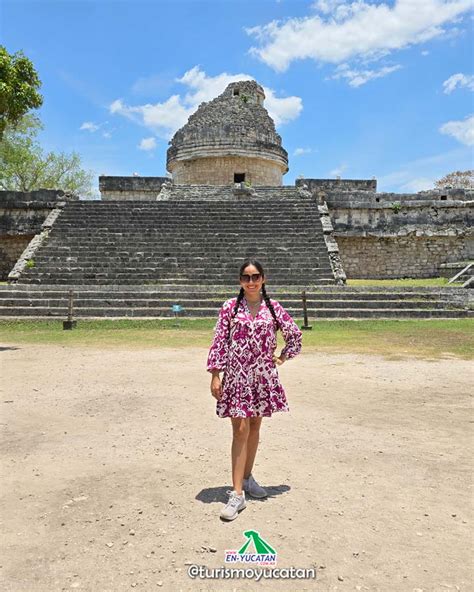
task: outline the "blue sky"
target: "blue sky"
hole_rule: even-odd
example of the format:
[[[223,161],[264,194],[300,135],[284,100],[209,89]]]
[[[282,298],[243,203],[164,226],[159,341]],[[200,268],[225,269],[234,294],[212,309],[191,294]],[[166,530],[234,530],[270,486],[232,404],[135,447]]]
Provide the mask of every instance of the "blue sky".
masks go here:
[[[47,150],[80,152],[85,166],[97,175],[165,175],[167,141],[201,102],[219,94],[229,82],[245,76],[254,78],[266,88],[267,103],[289,155],[290,170],[283,182],[291,185],[297,177],[377,178],[379,191],[411,192],[426,189],[447,172],[473,168],[472,148],[474,141],[472,0],[414,0],[345,2],[340,0],[196,0],[148,1],[0,0],[0,41],[10,53],[21,49],[33,62],[41,77],[44,106],[38,111],[45,127],[40,139]]]

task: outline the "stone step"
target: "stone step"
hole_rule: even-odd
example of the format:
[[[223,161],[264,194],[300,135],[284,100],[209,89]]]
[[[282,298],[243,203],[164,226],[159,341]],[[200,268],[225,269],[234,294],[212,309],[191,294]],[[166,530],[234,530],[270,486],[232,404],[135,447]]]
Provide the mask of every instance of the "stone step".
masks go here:
[[[144,245],[157,242],[165,243],[170,241],[174,242],[182,240],[195,244],[215,244],[224,246],[229,244],[262,246],[268,243],[277,245],[282,244],[283,240],[293,246],[301,246],[305,244],[325,245],[324,237],[322,231],[318,236],[313,229],[306,233],[293,229],[285,233],[281,232],[264,232],[253,235],[247,232],[211,232],[204,234],[201,228],[197,232],[185,231],[181,228],[175,232],[169,230],[148,232],[142,231],[127,232],[113,231],[101,228],[95,234],[88,231],[64,232],[57,227],[54,236],[49,239],[49,243],[53,240],[66,240],[72,244],[77,243],[82,243],[87,240],[111,243],[118,241],[125,241],[137,242]]]
[[[144,244],[154,241],[166,242],[170,240],[186,240],[192,243],[204,243],[208,242],[225,245],[231,242],[237,244],[249,244],[260,246],[267,241],[277,244],[282,242],[282,239],[288,240],[296,246],[301,246],[303,241],[318,244],[325,244],[322,232],[318,234],[312,229],[304,233],[293,229],[286,233],[281,232],[276,235],[272,232],[265,232],[253,234],[248,232],[236,232],[232,231],[218,232],[211,231],[207,234],[203,234],[203,229],[194,232],[189,229],[172,231],[168,229],[150,232],[139,231],[125,232],[100,228],[94,233],[89,231],[63,232],[58,226],[53,238],[57,237],[72,241],[82,241],[88,238],[94,240],[113,242],[119,239],[137,241]]]
[[[79,277],[94,274],[98,277],[132,277],[137,278],[137,284],[140,277],[146,278],[159,276],[163,277],[172,273],[181,276],[188,276],[190,280],[194,279],[197,280],[212,281],[220,278],[225,274],[231,279],[235,279],[236,275],[233,270],[226,269],[228,268],[208,270],[205,267],[197,268],[182,267],[174,265],[164,266],[157,267],[143,268],[139,269],[135,268],[123,268],[119,267],[115,269],[109,266],[97,267],[79,267],[75,269],[61,266],[57,267],[51,266],[44,270],[27,269],[23,277],[45,277],[48,275],[54,276],[59,274],[65,277],[70,276]],[[295,266],[291,271],[283,269],[273,269],[269,275],[275,283],[277,280],[286,278],[290,281],[297,279],[302,278],[303,273],[315,278],[325,274],[329,271],[323,267],[301,269]]]
[[[108,286],[119,285],[123,287],[137,283],[135,278],[130,278],[126,281],[120,282],[115,279],[90,279],[86,278],[80,280],[81,285],[90,286]],[[177,284],[188,285],[190,280],[189,277],[172,277],[159,280],[151,280],[140,282],[146,287],[157,285],[170,282]],[[43,281],[37,277],[33,277],[22,280],[23,285],[37,285],[41,287],[49,282]],[[60,278],[54,278],[54,282],[48,281],[55,285],[68,286],[74,283],[74,279],[58,277]],[[334,278],[330,277],[325,277],[312,282],[316,286],[334,285]],[[226,277],[212,282],[213,286],[218,287],[228,286],[231,282]],[[308,284],[303,281],[295,280],[293,283],[294,286],[301,286],[302,290]]]
[[[133,248],[137,251],[162,249],[167,252],[190,253],[190,249],[206,252],[218,251],[222,253],[232,253],[237,257],[236,250],[245,251],[265,252],[271,250],[279,253],[293,253],[300,254],[305,252],[309,249],[322,252],[327,252],[324,240],[305,241],[304,245],[288,240],[283,246],[281,241],[263,241],[258,244],[247,241],[237,241],[233,239],[221,240],[222,239],[194,241],[187,236],[185,241],[183,237],[174,237],[176,242],[172,243],[164,238],[132,241],[128,242],[121,237],[110,238],[104,236],[102,241],[99,237],[94,237],[94,240],[89,240],[87,236],[82,239],[66,237],[56,237],[48,239],[44,244],[43,249],[62,253],[79,248],[86,250],[94,248],[104,251],[115,249]]]
[[[180,304],[186,312],[204,307],[218,310],[222,303],[220,299],[164,298],[123,297],[114,298],[109,296],[89,297],[77,293],[74,298],[74,310],[78,310],[91,307],[96,308],[171,308],[173,304]],[[308,298],[307,307],[310,312],[316,309],[341,309],[345,308],[376,309],[396,309],[400,310],[411,309],[454,309],[448,301],[434,301],[414,299],[398,300],[381,299],[375,300],[326,299]],[[28,297],[20,298],[14,297],[0,298],[0,304],[5,307],[13,307],[17,306],[26,307],[45,306],[49,308],[63,308],[67,306],[68,298],[67,292],[57,297],[45,296],[34,298]],[[300,300],[292,300],[279,298],[278,300],[285,308],[295,310],[302,314],[302,304]]]
[[[41,253],[34,257],[34,262],[51,261],[56,260],[61,262],[76,261],[100,262],[103,261],[103,256],[113,253],[116,259],[125,262],[128,260],[144,260],[147,258],[172,258],[187,262],[204,260],[219,259],[225,258],[225,262],[230,266],[234,266],[242,261],[242,255],[235,255],[235,253],[219,251],[213,252],[209,250],[198,250],[186,248],[179,251],[166,249],[142,250],[127,251],[123,248],[109,249],[93,249],[83,247],[79,250],[73,250],[74,254],[62,249],[54,251],[52,247],[48,249],[42,249]],[[317,255],[321,251],[307,248],[304,252],[300,251],[299,252],[278,250],[278,260],[283,261],[286,259],[304,263]]]
[[[239,286],[223,288],[219,293],[213,288],[208,288],[185,285],[139,286],[132,285],[128,286],[86,287],[73,285],[59,288],[55,285],[40,286],[36,285],[14,284],[0,286],[0,300],[7,298],[22,299],[62,298],[67,297],[68,289],[72,289],[77,298],[120,299],[172,299],[182,301],[197,299],[222,302],[226,299],[236,297]],[[420,301],[439,301],[450,303],[466,295],[464,291],[460,294],[453,288],[440,292],[401,292],[397,290],[392,292],[355,291],[345,287],[327,286],[323,287],[306,289],[306,295],[308,303],[332,299],[397,301],[406,299]],[[270,286],[267,290],[271,298],[275,297],[279,300],[301,302],[301,291],[290,291],[284,288]]]
[[[107,286],[71,286],[20,284],[0,286],[0,316],[11,318],[20,317],[39,318],[57,316],[65,318],[69,288],[74,290],[74,308],[79,318],[130,318],[148,318],[172,316],[171,305],[177,303],[183,305],[185,317],[209,316],[214,319],[223,302],[237,294],[238,286],[196,285],[174,283],[156,286],[133,285],[125,286],[114,284]],[[414,288],[340,287],[328,285],[310,288],[306,287],[309,318],[346,318],[472,318],[474,306],[470,291],[459,288]],[[275,298],[296,318],[302,316],[301,293],[295,286],[287,287],[282,286],[269,289],[270,297]]]
[[[310,322],[315,322],[319,319],[366,318],[382,319],[421,318],[471,318],[472,314],[467,310],[429,309],[416,309],[416,308],[400,310],[391,308],[361,309],[330,309],[316,308],[308,311]],[[174,317],[173,311],[166,307],[144,308],[112,308],[96,307],[81,310],[79,314],[73,316],[78,319],[83,318],[105,317],[114,318],[149,318]],[[47,318],[56,317],[64,318],[67,314],[67,306],[60,308],[50,308],[45,306],[25,307],[8,307],[0,306],[0,318],[23,317]],[[185,318],[205,317],[216,318],[219,309],[213,308],[192,309]],[[301,310],[293,310],[291,308],[287,311],[296,319],[301,319]]]

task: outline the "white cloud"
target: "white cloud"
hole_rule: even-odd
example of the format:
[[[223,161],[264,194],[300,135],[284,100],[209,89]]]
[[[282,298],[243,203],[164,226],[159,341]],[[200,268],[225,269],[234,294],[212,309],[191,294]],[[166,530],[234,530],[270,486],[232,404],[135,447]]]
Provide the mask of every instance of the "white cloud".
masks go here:
[[[250,52],[276,71],[284,71],[296,60],[311,59],[319,63],[339,64],[351,60],[376,60],[393,52],[417,44],[422,43],[446,33],[446,26],[457,20],[472,7],[472,0],[397,0],[392,4],[381,2],[376,4],[360,0],[352,2],[340,2],[336,0],[321,0],[312,5],[318,14],[300,18],[290,18],[285,21],[273,21],[268,24],[247,29],[247,33],[258,41],[258,45],[251,48]]]
[[[434,188],[434,184],[436,179],[424,177],[420,177],[418,178],[414,178],[404,184],[400,186],[399,191],[407,193],[416,193],[420,191],[425,191]]]
[[[421,50],[421,55],[425,57],[429,55],[431,53],[427,50],[423,50],[422,52]]]
[[[141,150],[147,151],[156,149],[156,139],[153,137],[149,137],[147,138],[143,138],[140,143],[138,147]]]
[[[312,8],[317,11],[325,15],[330,15],[336,20],[340,20],[346,17],[351,12],[352,8],[350,4],[345,0],[318,0],[312,4]]]
[[[458,120],[450,121],[442,125],[439,129],[441,133],[452,136],[460,142],[469,146],[474,145],[474,115],[470,115],[463,120]]]
[[[174,132],[185,124],[190,116],[202,102],[210,101],[223,92],[229,83],[241,80],[252,80],[252,76],[245,74],[233,74],[222,73],[214,77],[208,75],[196,65],[176,81],[187,87],[187,92],[170,96],[166,101],[160,103],[131,106],[125,104],[122,99],[117,99],[110,105],[109,109],[112,114],[119,114],[145,126],[161,137],[170,138]],[[303,108],[301,98],[294,96],[282,98],[277,97],[272,89],[264,87],[266,97],[265,106],[274,120],[276,126],[282,125],[298,117]]]
[[[443,91],[445,94],[449,94],[455,90],[458,86],[460,88],[465,87],[470,90],[474,91],[474,75],[465,75],[461,73],[458,73],[453,75],[449,78],[443,82]]]
[[[400,163],[398,170],[386,173],[377,178],[379,191],[414,192],[424,190],[434,185],[434,181],[441,178],[450,171],[462,169],[468,169],[471,165],[471,157],[470,150],[463,146],[458,146],[446,152],[420,158],[404,163]]]
[[[342,173],[348,168],[347,164],[344,163],[329,172],[331,173],[328,174],[331,176],[329,177],[338,177],[342,176]]]
[[[334,79],[338,79],[342,78],[347,79],[350,86],[356,88],[375,78],[380,78],[400,69],[400,65],[389,66],[383,67],[377,70],[371,70],[367,69],[361,70],[352,69],[346,64],[342,64],[337,67],[335,73],[331,78]]]
[[[161,135],[167,136],[169,132],[182,126],[186,121],[189,114],[188,110],[181,104],[181,98],[177,95],[172,95],[165,103],[148,104],[137,106],[129,106],[123,103],[121,99],[114,101],[109,107],[111,114],[120,114],[155,131]]]
[[[83,122],[79,129],[82,130],[88,131],[92,133],[93,133],[98,130],[100,126],[91,122]]]
[[[300,148],[296,148],[293,153],[294,156],[300,156],[306,154],[308,154],[312,152],[312,149],[310,148],[306,148],[298,147]]]

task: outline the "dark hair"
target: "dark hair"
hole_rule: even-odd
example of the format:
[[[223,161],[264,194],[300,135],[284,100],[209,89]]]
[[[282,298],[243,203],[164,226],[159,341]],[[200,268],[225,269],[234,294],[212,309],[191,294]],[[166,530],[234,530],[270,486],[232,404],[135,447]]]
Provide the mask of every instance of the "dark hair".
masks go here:
[[[245,268],[251,265],[257,268],[257,269],[264,280],[265,275],[264,270],[262,264],[258,260],[251,258],[246,258],[242,264],[239,271],[239,277],[244,273]],[[262,296],[274,319],[277,325],[277,329],[279,328],[279,324],[273,306],[267,293],[265,287],[265,283],[263,283],[261,288]],[[242,287],[237,297],[236,303],[232,313],[231,320],[235,317],[237,313],[245,293]],[[230,327],[231,323],[229,323],[229,332],[228,336],[230,337]]]

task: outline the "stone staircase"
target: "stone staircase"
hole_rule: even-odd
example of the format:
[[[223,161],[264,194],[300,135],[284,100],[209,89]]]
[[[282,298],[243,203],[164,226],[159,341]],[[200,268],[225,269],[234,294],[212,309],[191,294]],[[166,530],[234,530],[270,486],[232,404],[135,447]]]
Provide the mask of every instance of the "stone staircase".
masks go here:
[[[188,318],[199,317],[216,318],[223,301],[237,294],[238,286],[213,286],[208,283],[204,285],[168,285],[159,287],[145,286],[106,285],[98,286],[46,286],[21,284],[0,286],[0,318],[67,318],[68,292],[72,288],[74,295],[74,318],[144,318],[173,317],[172,306],[179,303],[184,309],[180,315]],[[350,319],[467,318],[473,316],[472,291],[461,288],[386,288],[334,286],[311,286],[306,289],[309,321],[321,319]],[[302,320],[301,292],[293,287],[275,287],[270,284],[268,290],[270,297],[278,299],[293,317]]]
[[[211,286],[234,284],[241,261],[247,256],[254,256],[264,263],[267,275],[275,285],[287,284],[299,286],[335,284],[317,205],[311,198],[302,198],[294,187],[239,190],[229,187],[174,186],[162,190],[168,193],[155,201],[80,201],[67,203],[51,229],[49,236],[33,256],[34,266],[24,270],[17,282],[24,284],[57,285],[128,285],[207,284]]]
[[[179,303],[183,308],[182,316],[215,318],[223,301],[238,293],[237,272],[243,257],[250,255],[260,258],[266,267],[269,294],[281,302],[295,318],[302,319],[301,290],[306,288],[309,319],[463,318],[473,315],[468,290],[459,288],[380,288],[336,286],[317,205],[313,199],[302,195],[293,187],[257,187],[176,186],[165,184],[155,201],[78,201],[65,203],[62,211],[58,209],[41,245],[32,256],[34,266],[23,271],[17,283],[0,286],[0,318],[66,318],[69,289],[74,291],[74,318],[144,318],[173,317],[172,306]]]

